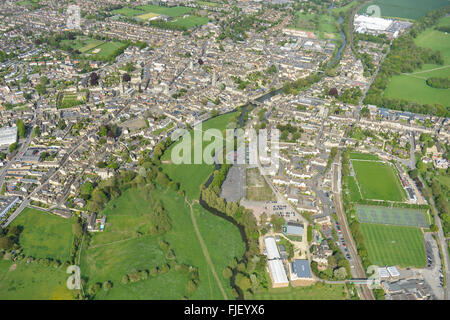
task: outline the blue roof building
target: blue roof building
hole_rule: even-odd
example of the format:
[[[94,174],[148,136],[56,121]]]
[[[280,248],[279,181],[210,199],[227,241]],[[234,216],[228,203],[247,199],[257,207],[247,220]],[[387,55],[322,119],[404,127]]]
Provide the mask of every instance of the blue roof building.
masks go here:
[[[305,259],[297,259],[292,262],[291,263],[291,274],[295,276],[296,276],[297,279],[311,279],[312,277],[310,268],[309,261]]]

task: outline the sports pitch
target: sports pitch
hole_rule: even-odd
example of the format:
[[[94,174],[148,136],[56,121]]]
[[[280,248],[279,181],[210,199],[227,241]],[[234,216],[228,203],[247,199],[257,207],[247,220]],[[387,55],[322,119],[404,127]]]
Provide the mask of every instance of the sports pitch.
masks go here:
[[[407,226],[415,227],[428,228],[429,224],[428,225],[427,219],[423,210],[414,209],[406,208],[395,208],[371,206],[360,205],[356,205],[356,209],[358,220],[362,223],[370,223],[390,225]]]
[[[402,202],[405,198],[406,194],[401,185],[395,171],[390,164],[379,161],[371,161],[351,160],[352,165],[356,175],[356,179],[362,194],[362,199],[378,200]]]
[[[426,264],[425,249],[424,242],[421,230],[418,228],[399,226],[392,226],[361,223],[361,229],[365,242],[369,258],[372,263],[379,266],[390,266],[394,265],[402,267],[414,267],[423,268]]]

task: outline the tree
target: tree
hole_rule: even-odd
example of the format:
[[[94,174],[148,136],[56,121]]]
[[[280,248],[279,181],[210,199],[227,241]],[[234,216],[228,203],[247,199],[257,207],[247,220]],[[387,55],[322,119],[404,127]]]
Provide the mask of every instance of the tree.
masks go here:
[[[331,88],[328,93],[328,95],[333,96],[338,96],[338,92],[337,88]]]
[[[226,267],[223,272],[223,274],[224,278],[228,279],[231,278],[232,274],[232,270],[228,267]]]
[[[335,279],[341,280],[345,279],[347,276],[347,272],[345,268],[343,267],[341,267],[335,270],[334,271],[334,276],[337,278]]]
[[[16,142],[15,142],[11,144],[8,149],[9,153],[11,153],[18,149],[19,147],[18,143]]]
[[[108,291],[113,287],[113,283],[112,282],[108,280],[107,282],[106,280],[103,284],[103,289],[106,291]]]
[[[127,82],[131,81],[131,77],[128,73],[124,73],[122,78],[123,82]]]
[[[93,72],[90,75],[90,84],[91,86],[95,86],[99,84],[98,83],[99,77],[97,73]]]
[[[284,218],[279,216],[275,214],[273,214],[270,219],[271,224],[272,224],[275,231],[277,232],[281,232],[282,227],[285,223],[285,219]]]
[[[25,125],[22,119],[17,119],[16,122],[16,124],[18,132],[20,138],[24,138],[25,136],[26,130]]]
[[[251,287],[251,282],[249,278],[246,275],[242,273],[238,273],[236,276],[235,281],[236,286],[237,286],[244,292],[250,289]]]

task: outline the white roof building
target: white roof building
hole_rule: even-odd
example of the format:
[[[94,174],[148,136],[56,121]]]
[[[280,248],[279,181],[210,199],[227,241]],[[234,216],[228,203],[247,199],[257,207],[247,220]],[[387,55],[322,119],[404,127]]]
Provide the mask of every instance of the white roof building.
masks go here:
[[[0,128],[0,145],[9,145],[17,141],[17,128],[15,125],[14,127],[10,127]]]
[[[265,237],[264,240],[267,252],[267,256],[268,260],[277,259],[281,258],[274,238],[272,237]]]
[[[399,277],[400,275],[400,274],[396,267],[394,266],[390,266],[392,267],[387,267],[387,271],[388,271],[391,277]]]
[[[283,264],[281,260],[269,260],[269,268],[271,272],[272,278],[274,285],[277,285],[288,284],[289,281],[288,281],[286,273]]]

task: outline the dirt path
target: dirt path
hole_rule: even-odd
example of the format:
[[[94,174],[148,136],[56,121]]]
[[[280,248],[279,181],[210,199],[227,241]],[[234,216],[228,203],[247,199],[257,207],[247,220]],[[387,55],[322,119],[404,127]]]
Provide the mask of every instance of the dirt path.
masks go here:
[[[198,228],[193,210],[192,205],[194,203],[189,203],[186,198],[185,200],[188,205],[189,205],[190,209],[191,218],[196,234],[201,246],[204,255],[206,260],[209,265],[214,277],[225,300],[229,300],[224,290],[216,272],[213,264],[206,246]]]

